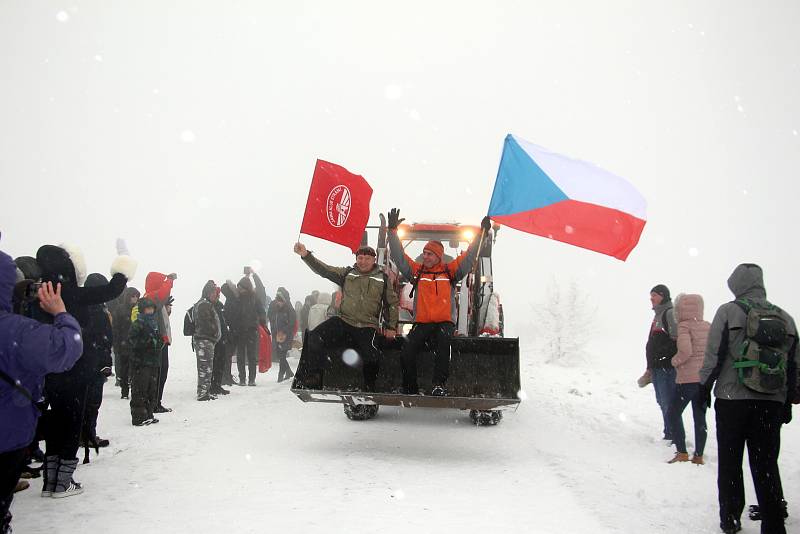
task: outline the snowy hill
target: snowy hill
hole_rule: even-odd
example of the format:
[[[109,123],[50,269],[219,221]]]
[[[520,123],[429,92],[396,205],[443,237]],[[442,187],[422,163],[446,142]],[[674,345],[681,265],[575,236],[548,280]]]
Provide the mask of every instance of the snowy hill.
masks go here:
[[[260,377],[257,388],[232,387],[232,394],[207,404],[194,401],[195,369],[192,353],[181,344],[173,349],[165,401],[175,412],[160,415],[160,424],[139,428],[131,427],[127,401],[120,400],[118,389],[107,383],[98,431],[112,443],[76,474],[87,490],[83,495],[61,500],[39,498],[40,481],[16,496],[13,508],[17,533],[148,532],[309,532],[458,533],[515,532],[560,533],[638,532],[659,533],[717,533],[716,448],[712,411],[706,466],[666,464],[673,451],[660,442],[660,416],[650,388],[639,390],[630,376],[586,365],[572,368],[539,364],[531,353],[523,354],[522,379],[526,400],[496,427],[473,427],[465,411],[383,408],[375,420],[364,422],[347,421],[339,405],[303,404],[288,389],[288,384],[275,384],[275,369]],[[790,512],[800,500],[800,459],[785,452],[780,461]],[[784,428],[783,450],[797,450],[800,428],[795,423]],[[745,519],[742,533],[757,533],[760,526]],[[747,472],[748,503],[756,502]],[[793,516],[786,525],[790,533],[800,524]],[[691,452],[691,427],[689,409],[685,415]]]

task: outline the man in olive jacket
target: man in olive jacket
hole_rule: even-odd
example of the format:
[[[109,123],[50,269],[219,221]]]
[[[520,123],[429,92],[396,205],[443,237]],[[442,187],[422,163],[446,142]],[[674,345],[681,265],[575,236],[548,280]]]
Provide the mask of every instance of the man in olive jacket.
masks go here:
[[[734,361],[739,358],[746,339],[747,316],[741,304],[768,305],[762,269],[756,264],[740,264],[733,272],[726,283],[737,300],[722,305],[717,311],[710,330],[700,379],[710,396],[710,389],[716,380],[714,391],[718,448],[718,483],[721,529],[728,534],[741,530],[740,518],[745,502],[742,467],[745,444],[748,450],[750,465],[762,520],[761,533],[785,533],[782,500],[782,490],[778,462],[781,425],[790,423],[792,415],[792,403],[797,401],[797,332],[794,320],[784,311],[776,308],[786,326],[785,345],[787,350],[786,383],[782,388],[771,393],[762,393],[749,388],[740,380]]]
[[[295,243],[294,250],[315,273],[342,287],[342,299],[339,315],[326,320],[309,333],[307,341],[311,362],[311,373],[305,385],[310,388],[322,388],[322,356],[326,345],[342,345],[355,350],[361,358],[364,376],[364,391],[374,392],[379,366],[379,342],[375,339],[380,332],[387,339],[395,339],[398,320],[398,297],[387,278],[376,263],[376,253],[370,246],[363,246],[356,251],[356,262],[354,267],[332,267],[319,260],[301,243]],[[384,305],[388,306],[386,328],[381,324]]]

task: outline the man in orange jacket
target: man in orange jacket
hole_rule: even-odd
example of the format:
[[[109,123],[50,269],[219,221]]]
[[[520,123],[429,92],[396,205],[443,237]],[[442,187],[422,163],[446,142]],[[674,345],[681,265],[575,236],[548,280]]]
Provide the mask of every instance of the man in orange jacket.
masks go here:
[[[389,240],[392,259],[400,271],[413,284],[414,312],[414,324],[404,343],[402,354],[403,370],[403,394],[418,394],[416,363],[417,354],[424,344],[430,340],[434,348],[435,362],[431,394],[435,396],[447,395],[446,382],[449,374],[450,352],[450,341],[455,328],[455,301],[454,296],[456,283],[468,274],[475,260],[480,240],[475,238],[467,250],[450,263],[443,263],[444,247],[440,241],[429,241],[423,248],[422,263],[416,262],[405,254],[397,234],[397,227],[401,221],[398,209],[392,209],[388,215]],[[488,216],[481,221],[482,231],[487,232],[490,228],[491,223]]]

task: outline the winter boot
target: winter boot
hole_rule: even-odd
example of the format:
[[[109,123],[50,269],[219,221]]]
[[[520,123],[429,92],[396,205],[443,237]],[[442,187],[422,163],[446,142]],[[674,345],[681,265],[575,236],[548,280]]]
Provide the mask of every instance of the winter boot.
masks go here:
[[[691,460],[692,463],[696,465],[704,465],[705,461],[704,463],[703,455],[694,454]]]
[[[688,453],[685,453],[677,452],[673,458],[666,463],[670,464],[682,462],[686,462],[690,461],[689,458]]]
[[[27,489],[30,487],[30,483],[28,481],[24,480],[19,480],[16,485],[14,489],[14,493],[16,493]]]
[[[58,465],[56,486],[51,496],[53,498],[64,498],[82,493],[83,489],[80,483],[75,482],[72,478],[78,463],[78,458],[70,460],[60,459]]]
[[[51,497],[56,485],[57,477],[57,472],[59,460],[59,456],[55,455],[53,456],[46,456],[41,471],[43,478],[43,488],[41,494],[42,497]]]
[[[741,531],[741,523],[739,519],[729,521],[720,523],[720,527],[724,534],[734,534]]]

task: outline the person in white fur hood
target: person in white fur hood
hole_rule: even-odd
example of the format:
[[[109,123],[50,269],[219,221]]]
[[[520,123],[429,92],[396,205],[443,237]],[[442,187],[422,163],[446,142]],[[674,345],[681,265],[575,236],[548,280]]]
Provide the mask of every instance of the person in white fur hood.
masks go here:
[[[83,492],[83,487],[72,478],[78,462],[77,455],[88,382],[81,373],[70,371],[46,375],[45,394],[50,407],[45,434],[46,447],[44,464],[42,468],[43,480],[42,496],[55,498],[68,497]],[[60,246],[44,245],[37,251],[36,260],[42,271],[42,281],[61,285],[61,295],[68,313],[74,316],[82,328],[87,326],[89,318],[89,306],[102,304],[118,297],[135,274],[136,262],[126,254],[121,254],[112,262],[110,282],[92,287],[82,287],[87,271],[82,256],[77,248],[64,245]],[[34,317],[45,323],[53,322],[51,316]],[[124,242],[121,248],[118,241],[118,252],[124,252]]]

